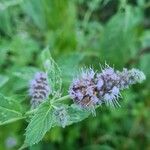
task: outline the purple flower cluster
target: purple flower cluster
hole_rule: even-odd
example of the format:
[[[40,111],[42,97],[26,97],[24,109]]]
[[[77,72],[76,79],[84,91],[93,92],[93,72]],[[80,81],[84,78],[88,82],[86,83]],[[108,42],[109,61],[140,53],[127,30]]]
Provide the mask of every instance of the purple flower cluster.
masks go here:
[[[118,99],[120,96],[120,91],[126,88],[130,85],[143,81],[145,79],[145,75],[140,71],[136,69],[130,69],[132,70],[123,69],[122,73],[121,71],[116,71],[112,68],[108,66],[104,69],[103,69],[101,73],[96,73],[91,69],[87,69],[89,70],[82,71],[81,76],[73,80],[69,90],[69,94],[75,103],[84,108],[86,107],[86,108],[91,106],[100,105],[103,103],[107,105],[114,106],[119,106]]]
[[[95,72],[91,69],[83,71],[82,72],[81,77],[74,80],[70,87],[69,92],[70,96],[74,101],[76,103],[80,105],[81,106],[86,107],[92,105],[96,105],[99,101],[98,96],[97,98],[97,94],[95,82]]]
[[[67,124],[69,117],[67,111],[68,110],[63,107],[58,107],[60,108],[56,108],[54,112],[54,117],[55,117],[58,124],[64,128]]]
[[[124,89],[130,87],[128,86],[134,84],[138,83],[141,83],[146,78],[143,72],[137,69],[134,69],[134,68],[130,70],[127,70],[125,67],[122,72],[117,71],[118,76],[119,74],[120,80],[119,85],[118,85],[120,89]]]
[[[101,101],[106,103],[107,105],[111,105],[111,106],[115,105],[119,105],[117,101],[118,98],[120,94],[120,89],[118,87],[119,82],[120,78],[116,72],[115,72],[113,68],[109,67],[105,68],[106,69],[102,70],[102,72],[97,74],[96,79],[96,86],[98,94],[99,101],[100,99]]]
[[[34,78],[30,83],[29,95],[30,95],[32,99],[31,100],[31,104],[32,108],[35,108],[49,96],[51,92],[51,89],[49,85],[48,86],[48,81],[47,74],[46,74],[43,72],[39,72],[35,74]]]

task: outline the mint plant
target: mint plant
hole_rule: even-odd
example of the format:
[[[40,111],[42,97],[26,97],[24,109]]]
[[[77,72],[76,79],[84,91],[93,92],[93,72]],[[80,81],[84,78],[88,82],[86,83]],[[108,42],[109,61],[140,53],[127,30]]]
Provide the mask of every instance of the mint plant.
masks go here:
[[[86,118],[91,114],[96,115],[95,109],[99,107],[104,105],[112,107],[120,106],[119,101],[120,96],[121,98],[121,91],[127,88],[131,85],[137,83],[141,83],[145,78],[144,73],[139,70],[134,68],[129,70],[124,68],[123,71],[117,71],[113,68],[107,65],[104,66],[104,68],[101,68],[101,73],[100,71],[96,71],[91,68],[87,69],[82,69],[81,74],[74,78],[72,82],[68,88],[68,95],[63,95],[62,90],[62,85],[61,72],[58,66],[52,58],[47,48],[41,53],[42,63],[42,67],[41,71],[36,71],[32,78],[29,82],[29,96],[31,104],[30,109],[23,111],[23,107],[20,103],[13,99],[0,94],[0,125],[4,125],[21,119],[25,119],[28,123],[28,125],[25,131],[25,140],[23,145],[20,149],[35,144],[42,140],[47,131],[56,126],[65,127],[74,123],[80,122]]]

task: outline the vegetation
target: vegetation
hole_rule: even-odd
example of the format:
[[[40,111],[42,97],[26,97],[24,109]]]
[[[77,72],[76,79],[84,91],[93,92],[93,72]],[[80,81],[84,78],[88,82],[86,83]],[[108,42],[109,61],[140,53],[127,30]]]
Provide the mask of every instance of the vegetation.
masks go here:
[[[149,67],[150,59],[150,4],[149,0],[0,0],[0,150],[18,149],[41,150],[77,150],[117,150],[124,149],[135,150],[142,149],[146,150],[150,149],[150,71]],[[62,98],[58,93],[63,96],[68,95],[68,88],[73,79],[78,75],[81,67],[92,68],[99,71],[106,63],[118,70],[122,71],[123,68],[137,68],[144,72],[146,79],[142,84],[137,84],[121,92],[122,98],[118,100],[121,107],[113,108],[104,106],[96,109],[96,117],[92,116],[89,111],[78,109],[75,104],[68,108],[72,120],[61,127],[58,121],[51,119],[51,110],[47,102],[40,104],[38,108],[32,110],[30,104],[31,98],[28,93],[29,87],[29,81],[33,79],[35,72],[44,71],[48,72],[51,88],[56,90],[50,97],[52,100],[56,95],[58,101],[67,100],[63,106],[65,108],[73,102],[68,96]]]

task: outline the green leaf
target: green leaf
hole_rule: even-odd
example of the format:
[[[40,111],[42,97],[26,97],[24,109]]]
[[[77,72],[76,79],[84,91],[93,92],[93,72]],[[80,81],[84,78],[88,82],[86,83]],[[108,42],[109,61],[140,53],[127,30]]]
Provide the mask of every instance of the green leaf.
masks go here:
[[[59,57],[57,61],[59,66],[60,66],[61,70],[63,70],[62,74],[63,76],[63,85],[66,81],[66,83],[70,84],[70,82],[74,76],[78,73],[79,67],[80,64],[84,57],[84,55],[83,54],[73,53],[66,53],[68,54],[63,54]]]
[[[21,35],[22,34],[18,34],[14,36],[12,41],[10,43],[9,48],[12,53],[13,53],[14,57],[13,59],[12,57],[12,62],[15,63],[16,66],[20,66],[21,67],[25,65],[27,65],[33,60],[35,52],[38,52],[39,50],[38,43],[27,34]],[[34,63],[36,63],[36,59],[35,58]]]
[[[72,124],[75,123],[79,122],[87,118],[91,113],[91,111],[86,109],[83,109],[78,106],[75,104],[73,104],[70,106],[66,104],[59,103],[55,103],[54,105],[53,103],[54,108],[53,115],[54,116],[53,125],[52,124],[53,128],[55,126],[60,126],[64,127]],[[56,112],[57,110],[57,114]]]
[[[7,82],[9,79],[7,76],[1,75],[0,76],[0,89],[6,82],[7,84]]]
[[[141,56],[139,64],[139,68],[143,71],[146,76],[146,82],[145,82],[148,86],[149,87],[150,87],[150,71],[149,66],[150,54],[146,54],[142,56]],[[144,90],[148,90],[148,94],[149,92],[149,88],[148,88]]]
[[[28,126],[27,127],[25,135],[26,135],[25,144],[29,145],[30,146],[37,143],[42,140],[42,139],[47,131],[52,127],[53,119],[53,110],[51,106],[47,103],[44,103],[40,105],[37,111],[31,120]]]
[[[147,30],[143,32],[141,38],[140,38],[142,45],[143,48],[148,47],[150,47],[150,31],[148,30]]]
[[[13,72],[12,75],[16,77],[24,80],[27,81],[31,80],[36,72],[38,71],[38,69],[34,67],[24,67],[20,68],[18,70],[18,68],[14,70],[11,71]]]
[[[85,109],[83,109],[78,106],[74,104],[73,104],[68,108],[68,112],[70,120],[68,121],[68,125],[79,122],[87,118],[91,113],[92,112]]]
[[[104,29],[101,35],[100,46],[100,57],[101,63],[107,62],[109,64],[114,64],[116,68],[117,67],[123,68],[126,63],[130,59],[135,57],[137,52],[136,41],[138,40],[137,31],[136,29],[140,23],[142,17],[142,13],[141,11],[129,6],[125,9],[128,9],[124,12],[119,12],[110,19],[104,28]]]
[[[54,107],[53,114],[53,119],[54,117],[53,126],[52,124],[53,128],[55,126],[60,126],[64,128],[66,126],[67,126],[70,119],[69,120],[70,117],[68,111],[69,106],[67,104],[57,103],[53,103],[53,109]]]
[[[45,16],[43,7],[44,7],[42,1],[40,0],[36,0],[36,3],[35,0],[31,0],[29,1],[24,1],[22,5],[20,6],[24,9],[23,10],[27,15],[29,17],[33,20],[33,22],[36,26],[42,30],[46,28]]]
[[[4,65],[7,61],[6,60],[8,56],[7,55],[9,49],[9,45],[7,41],[1,38],[0,41],[0,57],[1,55],[0,63],[1,68],[2,66],[1,65]]]
[[[11,35],[13,31],[11,19],[11,17],[13,17],[12,13],[8,10],[1,11],[0,9],[0,18],[1,22],[0,25],[0,29],[6,33],[7,35]]]
[[[54,95],[58,93],[60,93],[62,85],[61,72],[61,70],[60,69],[51,56],[51,55],[48,48],[47,48],[44,50],[43,51],[41,55],[42,62],[44,67],[44,69],[48,75],[48,77],[49,83],[52,89],[52,91]]]
[[[12,87],[12,90],[8,92],[14,93],[14,91],[20,91],[20,90],[28,88],[29,86],[30,81],[32,80],[35,74],[35,73],[39,71],[40,70],[34,67],[23,67],[19,68],[15,67],[17,68],[11,68],[13,69],[8,71],[12,72],[12,75],[9,82],[7,88],[5,85],[5,91],[9,90],[10,87]],[[27,93],[25,93],[26,96],[28,96]],[[24,93],[20,93],[22,94],[24,95]],[[24,91],[26,92],[28,91]]]
[[[12,122],[19,120],[19,119],[23,119],[23,117],[21,112],[21,108],[20,104],[11,98],[6,97],[1,94],[0,95],[0,125],[2,125]]]

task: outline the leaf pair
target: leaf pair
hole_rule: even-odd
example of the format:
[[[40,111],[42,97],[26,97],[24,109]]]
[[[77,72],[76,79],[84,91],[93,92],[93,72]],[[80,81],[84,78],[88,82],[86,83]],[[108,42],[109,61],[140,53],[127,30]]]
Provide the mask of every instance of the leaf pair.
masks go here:
[[[31,120],[26,130],[26,134],[25,132],[26,137],[25,142],[24,144],[27,146],[32,146],[32,145],[37,143],[42,140],[42,139],[48,130],[49,131],[52,127],[56,126],[60,126],[60,124],[58,121],[56,116],[54,115],[55,109],[52,105],[47,102],[46,102],[42,104],[41,104],[38,109],[37,111]],[[62,103],[61,107],[65,109],[66,109],[67,114],[64,114],[68,116],[67,119],[66,125],[70,125],[77,122],[81,121],[86,118],[90,115],[90,111],[85,110],[80,108],[74,104],[70,105],[72,106],[63,105]],[[59,104],[56,104],[56,108],[58,105]]]

